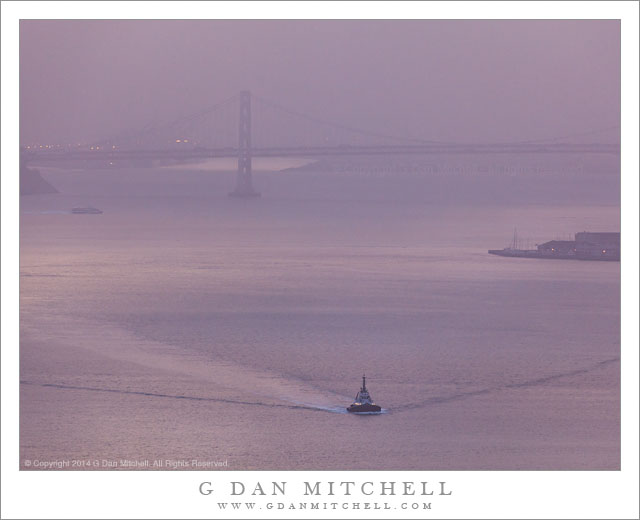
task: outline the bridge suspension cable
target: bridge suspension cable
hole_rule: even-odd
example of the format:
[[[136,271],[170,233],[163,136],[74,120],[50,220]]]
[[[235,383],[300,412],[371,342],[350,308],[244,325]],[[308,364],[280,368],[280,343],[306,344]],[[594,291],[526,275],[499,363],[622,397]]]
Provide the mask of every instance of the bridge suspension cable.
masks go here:
[[[157,136],[163,132],[171,132],[181,126],[185,127],[190,123],[203,119],[207,116],[220,111],[238,101],[239,96],[236,94],[224,100],[187,115],[181,116],[170,121],[160,124],[152,123],[148,123],[140,130],[133,132],[124,132],[96,142],[80,145],[80,147],[90,147],[110,145],[134,140],[142,138],[146,136]]]
[[[170,127],[178,124],[187,123],[210,114],[227,106],[233,103],[238,101],[239,95],[237,94],[220,102],[185,116],[182,116],[174,120],[167,123],[166,125]]]
[[[446,141],[425,139],[413,137],[400,137],[362,129],[334,121],[330,121],[307,114],[302,113],[294,109],[282,105],[276,102],[257,96],[252,96],[255,100],[264,105],[284,113],[321,125],[333,127],[338,129],[371,137],[401,142],[419,144],[427,144],[450,146],[466,146],[489,145],[503,146],[533,144],[539,144],[557,142],[572,138],[598,134],[614,130],[619,129],[621,125],[614,125],[604,128],[558,136],[533,139],[479,143],[481,142]]]
[[[317,117],[302,113],[296,110],[284,106],[277,103],[261,97],[253,96],[254,99],[260,103],[285,113],[317,124],[333,127],[342,130],[367,136],[383,139],[410,143],[427,144],[451,144],[433,140],[428,140],[406,137],[393,136],[376,132],[366,130],[354,127],[344,124],[332,121],[325,120]]]
[[[584,150],[596,152],[619,153],[618,134],[612,143],[573,143],[568,140],[621,129],[618,125],[559,136],[534,139],[485,143],[455,142],[404,137],[368,130],[303,113],[260,96],[251,96],[254,101],[252,131],[252,147],[255,153],[281,152],[289,154],[312,152],[343,155],[350,149],[351,153],[378,152],[392,153],[393,149],[405,153],[423,150],[430,153],[488,151],[495,151],[499,148],[520,147],[518,151],[523,152],[536,145],[545,146],[547,151],[560,150],[564,144],[567,152]],[[240,105],[240,96],[236,94],[219,102],[164,123],[149,123],[138,131],[124,132],[93,143],[78,145],[77,150],[87,149],[105,151],[139,151],[159,150],[187,152],[189,148],[197,150],[209,149],[216,152],[217,156],[233,155],[233,150],[238,148],[238,109]]]
[[[532,144],[552,142],[556,142],[577,137],[582,137],[592,135],[600,134],[614,130],[618,130],[621,128],[620,125],[614,125],[598,129],[569,134],[561,136],[552,137],[535,139],[520,141],[512,141],[498,144]]]

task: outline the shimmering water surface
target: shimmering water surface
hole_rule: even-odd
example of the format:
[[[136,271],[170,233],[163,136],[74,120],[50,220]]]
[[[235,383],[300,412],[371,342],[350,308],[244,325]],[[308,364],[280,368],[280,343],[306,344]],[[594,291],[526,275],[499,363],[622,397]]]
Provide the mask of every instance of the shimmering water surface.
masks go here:
[[[603,176],[588,181],[604,185],[600,199],[584,197],[577,177],[545,178],[500,175],[454,179],[410,173],[371,175],[365,173],[277,172],[255,174],[263,198],[248,200],[228,198],[233,174],[176,168],[42,172],[62,193],[21,197],[21,378],[20,426],[21,460],[170,460],[227,461],[223,469],[466,470],[503,469],[619,469],[620,263],[513,259],[489,256],[486,249],[507,246],[514,228],[533,244],[583,231],[620,231],[615,182]],[[376,417],[345,414],[365,371],[373,398],[387,412]],[[71,215],[70,208],[90,204],[105,211],[100,215]]]

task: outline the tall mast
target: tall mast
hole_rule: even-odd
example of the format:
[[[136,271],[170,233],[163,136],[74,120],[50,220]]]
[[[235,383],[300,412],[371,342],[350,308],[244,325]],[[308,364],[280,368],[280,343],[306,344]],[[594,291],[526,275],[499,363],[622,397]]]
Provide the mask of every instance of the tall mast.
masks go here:
[[[363,373],[363,377],[362,390],[365,391],[366,391],[365,376]]]

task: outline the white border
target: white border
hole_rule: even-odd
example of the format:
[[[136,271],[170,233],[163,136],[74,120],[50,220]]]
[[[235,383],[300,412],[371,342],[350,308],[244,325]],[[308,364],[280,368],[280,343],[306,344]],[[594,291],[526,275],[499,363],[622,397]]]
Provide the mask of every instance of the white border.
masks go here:
[[[2,14],[2,262],[2,518],[201,518],[234,517],[230,510],[223,513],[214,506],[231,480],[254,481],[288,480],[289,489],[297,488],[304,480],[447,481],[455,495],[432,498],[433,510],[404,516],[401,511],[322,511],[310,517],[325,518],[329,516],[361,518],[409,517],[460,518],[638,518],[638,111],[638,2],[204,2],[2,2]],[[138,472],[91,473],[69,472],[18,472],[18,247],[18,114],[18,20],[22,18],[240,18],[269,19],[300,18],[469,18],[598,18],[622,19],[622,216],[623,259],[622,264],[622,381],[623,401],[622,470],[618,472],[187,472],[166,473]],[[253,517],[268,518],[291,518],[303,516],[301,511],[259,510]],[[197,486],[204,480],[211,481],[218,494],[215,498],[198,495]],[[235,518],[252,517],[247,511],[240,511]],[[369,501],[383,502],[384,497],[374,496]]]

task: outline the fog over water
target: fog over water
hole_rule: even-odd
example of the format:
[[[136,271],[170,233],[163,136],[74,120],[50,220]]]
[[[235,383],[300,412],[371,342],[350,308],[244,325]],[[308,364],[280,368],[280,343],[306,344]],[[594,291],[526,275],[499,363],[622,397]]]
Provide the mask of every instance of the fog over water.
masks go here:
[[[226,461],[225,469],[463,470],[616,469],[620,467],[620,263],[503,258],[486,252],[510,244],[514,229],[529,246],[582,231],[620,231],[620,158],[612,154],[441,154],[423,156],[254,158],[254,184],[261,198],[240,199],[227,196],[235,184],[235,162],[227,159],[189,163],[158,161],[142,165],[32,164],[58,192],[24,195],[20,202],[20,460],[121,459]],[[145,22],[27,21],[21,24],[21,138],[23,143],[85,142],[154,120],[167,121],[247,89],[306,113],[385,134],[455,141],[497,142],[586,134],[573,142],[615,142],[619,120],[619,23],[611,21],[363,22]],[[364,372],[373,398],[386,412],[376,417],[347,414]],[[71,214],[71,207],[98,207],[103,214]]]

